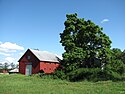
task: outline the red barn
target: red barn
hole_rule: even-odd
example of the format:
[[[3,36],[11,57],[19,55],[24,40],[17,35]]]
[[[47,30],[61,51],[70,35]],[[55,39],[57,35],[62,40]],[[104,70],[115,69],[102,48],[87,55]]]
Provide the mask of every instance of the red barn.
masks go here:
[[[19,60],[19,73],[27,75],[30,75],[38,73],[42,71],[47,74],[53,73],[60,65],[60,58],[53,54],[48,52],[42,51],[44,52],[37,50],[28,49],[24,54]]]

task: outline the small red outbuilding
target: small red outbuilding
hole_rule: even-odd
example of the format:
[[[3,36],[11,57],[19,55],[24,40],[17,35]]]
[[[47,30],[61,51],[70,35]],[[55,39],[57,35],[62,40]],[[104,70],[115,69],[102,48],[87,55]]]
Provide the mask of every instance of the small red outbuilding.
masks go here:
[[[24,54],[19,60],[19,73],[27,75],[30,75],[38,73],[42,71],[47,74],[53,73],[60,65],[60,61],[61,59],[54,54],[44,51],[43,51],[28,49]]]

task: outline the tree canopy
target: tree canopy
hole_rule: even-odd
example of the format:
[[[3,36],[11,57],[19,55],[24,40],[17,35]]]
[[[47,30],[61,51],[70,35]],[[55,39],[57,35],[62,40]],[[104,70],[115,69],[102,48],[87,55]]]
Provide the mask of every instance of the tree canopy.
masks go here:
[[[111,51],[110,50],[112,41],[111,43],[111,41],[107,35],[102,32],[103,28],[101,28],[97,25],[92,22],[91,20],[87,20],[87,21],[83,18],[78,18],[76,13],[74,14],[69,14],[66,15],[67,19],[64,23],[65,27],[64,31],[61,33],[60,34],[61,39],[60,44],[61,42],[63,47],[64,46],[65,51],[63,54],[63,65],[66,69],[66,72],[74,70],[80,68],[100,68],[103,66],[101,65],[107,64],[110,58]]]

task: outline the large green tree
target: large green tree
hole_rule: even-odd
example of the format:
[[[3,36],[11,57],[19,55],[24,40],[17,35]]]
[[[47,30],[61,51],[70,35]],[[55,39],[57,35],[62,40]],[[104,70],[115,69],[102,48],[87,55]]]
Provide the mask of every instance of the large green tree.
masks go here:
[[[68,14],[70,15],[66,15],[67,19],[64,23],[65,27],[64,31],[61,33],[60,34],[62,46],[64,46],[65,51],[63,54],[63,65],[65,69],[66,73],[67,72],[80,68],[100,68],[109,61],[110,57],[110,49],[111,41],[107,35],[102,32],[103,29],[101,28],[97,25],[92,22],[93,21],[87,20],[87,21],[83,18],[79,18],[78,19],[77,14]]]

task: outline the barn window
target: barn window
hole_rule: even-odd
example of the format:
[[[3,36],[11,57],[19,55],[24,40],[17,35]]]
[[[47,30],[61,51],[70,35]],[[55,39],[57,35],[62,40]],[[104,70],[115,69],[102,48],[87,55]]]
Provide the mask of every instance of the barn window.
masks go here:
[[[31,60],[31,56],[27,56],[28,61],[30,58]]]

